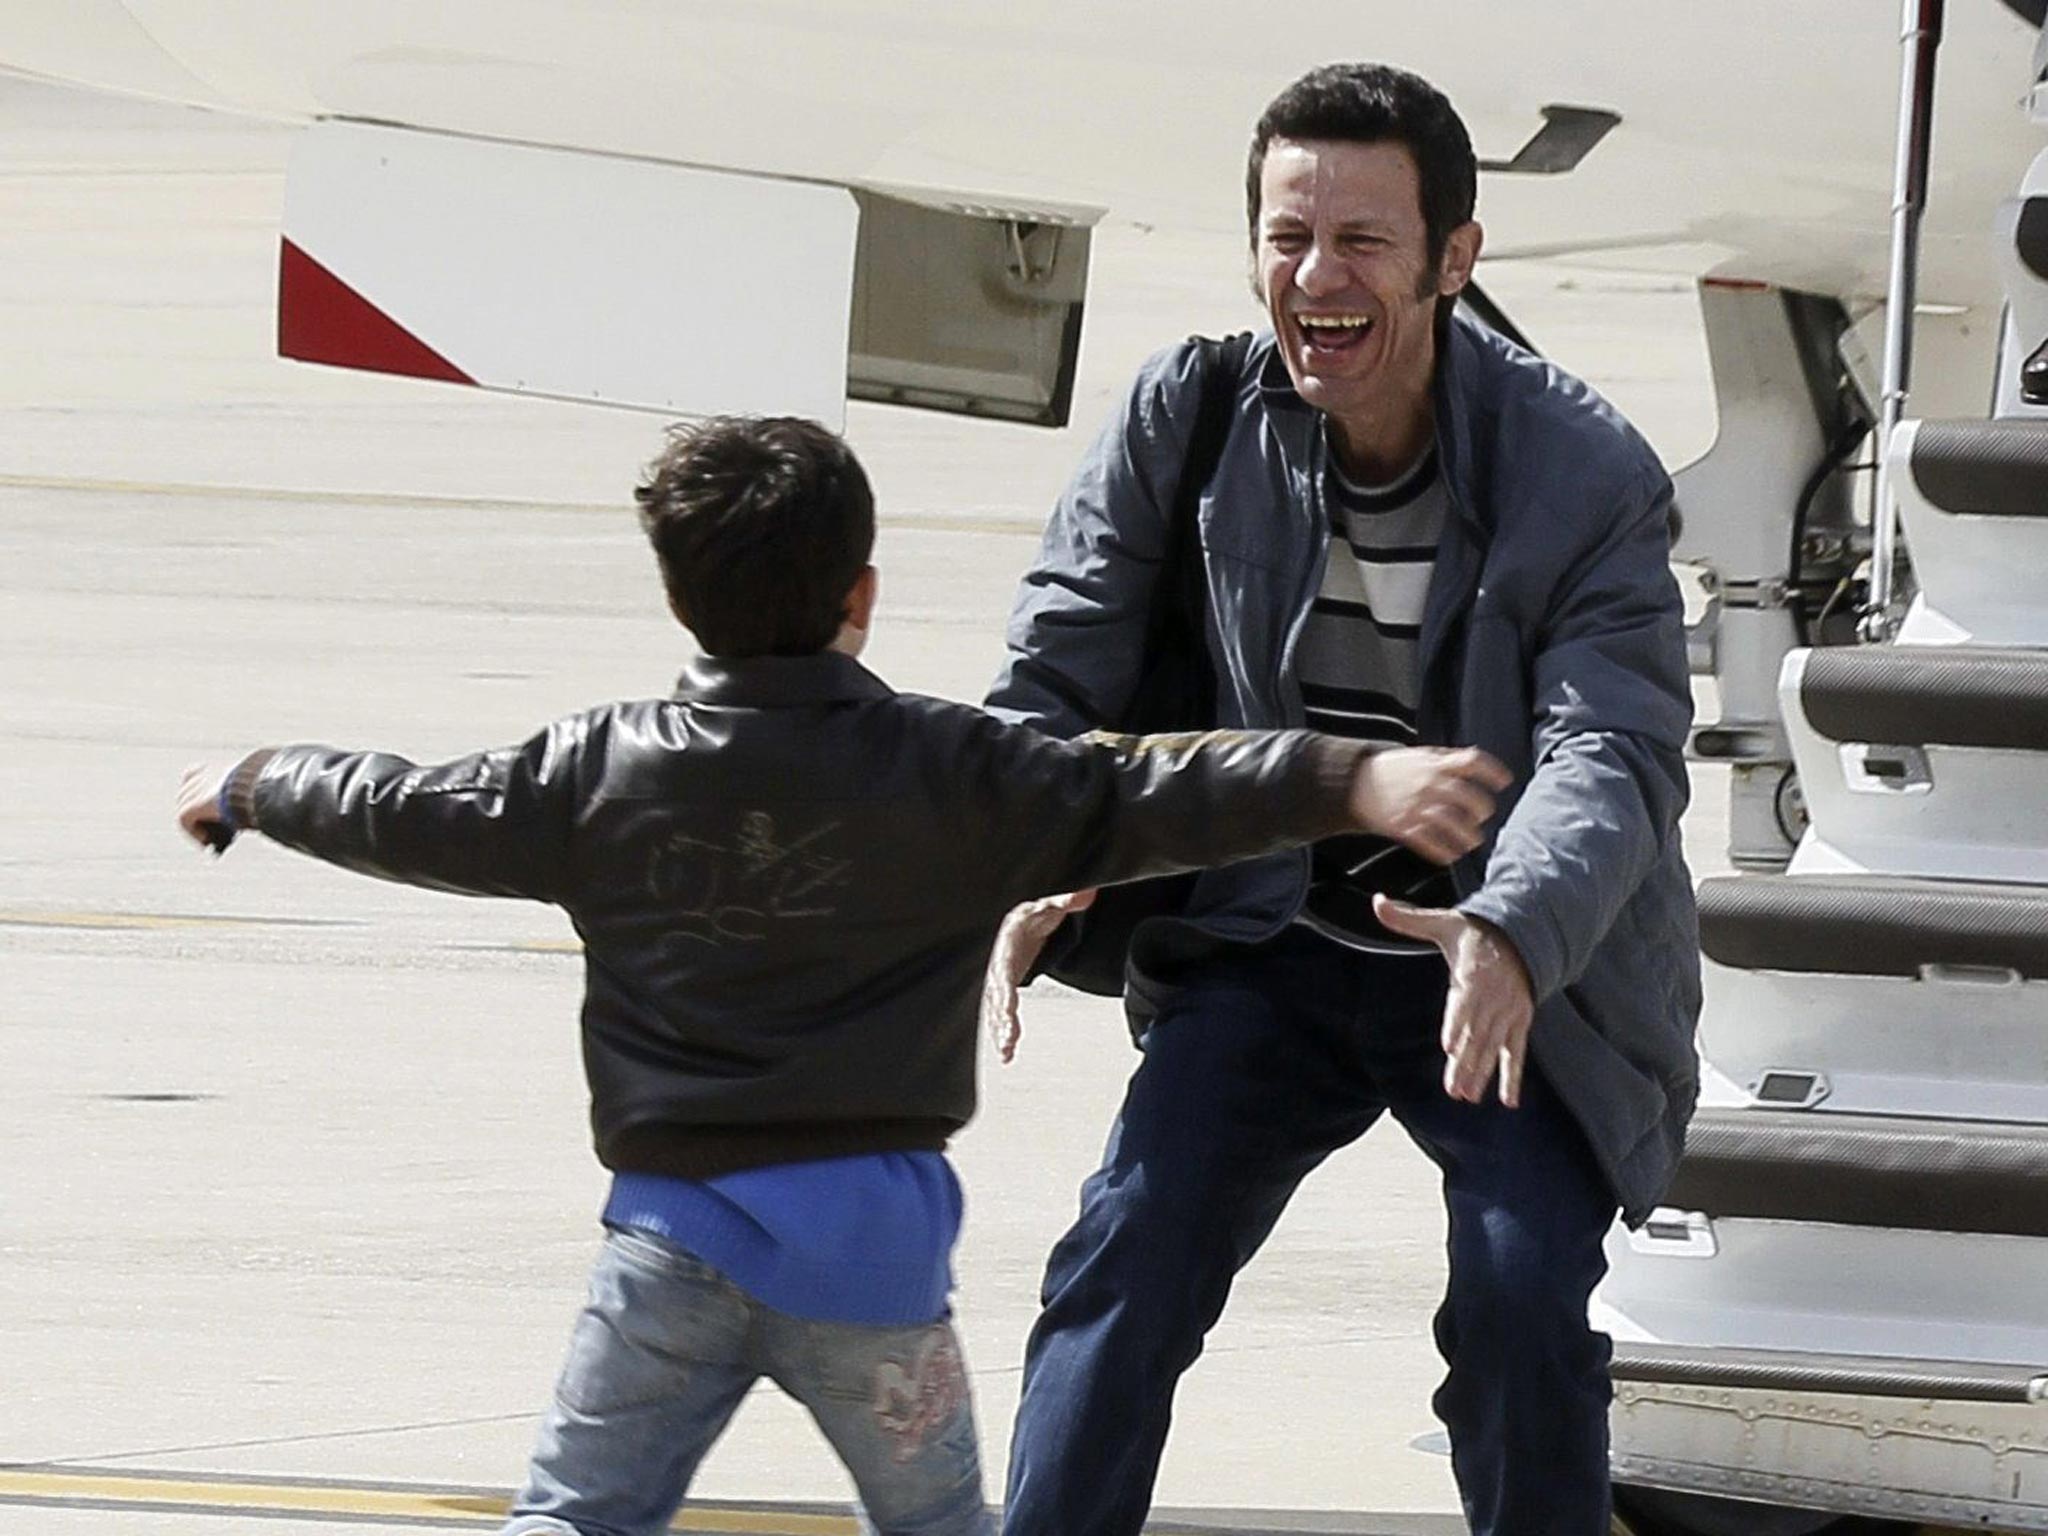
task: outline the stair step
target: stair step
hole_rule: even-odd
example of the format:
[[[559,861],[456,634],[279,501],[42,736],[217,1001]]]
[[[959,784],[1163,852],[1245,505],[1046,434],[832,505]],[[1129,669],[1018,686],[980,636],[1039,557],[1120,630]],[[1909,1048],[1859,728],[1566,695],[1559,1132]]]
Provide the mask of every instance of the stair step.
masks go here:
[[[1884,450],[1919,591],[1900,629],[1904,641],[2048,647],[2048,603],[2043,603],[2040,573],[2048,567],[2048,421],[1999,419],[1967,421],[1901,421]]]
[[[1800,1111],[1713,1108],[1697,1111],[1688,1133],[1687,1150],[1664,1203],[1680,1209],[1702,1211],[1713,1219],[1746,1218],[1932,1231],[2048,1237],[2048,1126],[1876,1116],[1823,1115]]]
[[[1733,968],[1918,978],[1930,967],[2011,972],[2026,980],[2048,979],[2048,888],[1879,876],[1745,875],[1710,878],[1700,884],[1699,901],[1702,951],[1713,961]]]
[[[2020,420],[1922,420],[1913,442],[1910,462],[1914,480],[1929,504],[1948,513],[1983,516],[2048,517],[2048,423]]]
[[[2048,1399],[2048,1364],[2003,1364],[1798,1351],[1721,1348],[1682,1345],[1616,1342],[1611,1373],[1617,1382],[1738,1388],[1961,1402],[2037,1403]]]
[[[1818,732],[1836,742],[2048,751],[2048,652],[1981,646],[1847,646],[1818,649],[1807,655],[1799,683],[1799,702],[1806,719]]]

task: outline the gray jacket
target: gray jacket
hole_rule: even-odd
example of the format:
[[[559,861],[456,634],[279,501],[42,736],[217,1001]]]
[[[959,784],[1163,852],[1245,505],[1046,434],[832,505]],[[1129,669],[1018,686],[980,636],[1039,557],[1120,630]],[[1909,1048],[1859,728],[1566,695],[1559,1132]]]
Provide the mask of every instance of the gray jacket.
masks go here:
[[[1449,326],[1436,382],[1436,447],[1451,503],[1421,626],[1419,730],[1424,742],[1483,746],[1516,774],[1485,845],[1454,868],[1461,909],[1502,929],[1525,962],[1538,1004],[1531,1056],[1580,1122],[1629,1222],[1640,1223],[1660,1197],[1680,1154],[1697,1087],[1698,946],[1693,891],[1678,842],[1691,702],[1679,591],[1668,564],[1671,482],[1650,448],[1617,412],[1582,382],[1462,318]],[[1146,616],[1194,411],[1192,344],[1155,355],[1059,500],[1010,620],[1008,660],[987,704],[994,713],[1066,736],[1116,722],[1137,680]],[[1329,531],[1320,491],[1326,447],[1321,417],[1295,393],[1269,336],[1258,339],[1236,384],[1237,412],[1199,515],[1220,725],[1296,727],[1305,719],[1293,654],[1320,577]],[[1154,919],[1133,941],[1134,968],[1185,957],[1216,941],[1267,938],[1295,916],[1307,888],[1307,854],[1292,851],[1204,874],[1181,923]]]

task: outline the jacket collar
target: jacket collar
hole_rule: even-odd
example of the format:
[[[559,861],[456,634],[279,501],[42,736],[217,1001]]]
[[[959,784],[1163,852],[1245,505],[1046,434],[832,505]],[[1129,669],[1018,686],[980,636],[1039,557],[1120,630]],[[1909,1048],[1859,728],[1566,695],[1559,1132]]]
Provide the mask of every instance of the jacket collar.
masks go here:
[[[1438,363],[1432,382],[1439,467],[1457,515],[1484,529],[1488,527],[1487,513],[1474,493],[1474,464],[1469,393],[1483,364],[1476,322],[1455,313],[1439,332]],[[1318,414],[1298,395],[1270,331],[1262,331],[1253,353],[1258,388],[1268,411],[1311,422]]]
[[[892,688],[850,656],[830,650],[809,655],[730,658],[699,656],[687,664],[679,678],[674,697],[684,703],[769,708],[883,699],[893,696]]]
[[[1432,386],[1439,471],[1452,509],[1437,548],[1436,567],[1427,592],[1418,646],[1418,669],[1425,683],[1420,708],[1425,740],[1447,740],[1448,720],[1438,718],[1436,695],[1427,684],[1435,675],[1458,623],[1476,599],[1485,545],[1491,542],[1492,515],[1476,493],[1472,395],[1483,386],[1487,343],[1473,322],[1454,314],[1439,331],[1438,360]],[[1288,423],[1282,434],[1292,438],[1301,464],[1307,465],[1317,414],[1297,393],[1269,333],[1261,336],[1262,353],[1256,351],[1258,388],[1271,418]]]

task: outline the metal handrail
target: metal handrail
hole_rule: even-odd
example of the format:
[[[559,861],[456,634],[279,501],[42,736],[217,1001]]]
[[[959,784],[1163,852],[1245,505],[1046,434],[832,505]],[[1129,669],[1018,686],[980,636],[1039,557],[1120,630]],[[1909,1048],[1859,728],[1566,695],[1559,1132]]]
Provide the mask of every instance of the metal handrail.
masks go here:
[[[1879,415],[1871,577],[1862,626],[1866,639],[1889,640],[1895,626],[1891,613],[1896,583],[1898,515],[1889,466],[1889,445],[1910,388],[1914,306],[1917,287],[1920,225],[1925,206],[1933,119],[1935,65],[1944,20],[1944,0],[1904,0],[1901,25],[1902,71],[1892,210],[1892,235],[1886,305],[1886,331]]]

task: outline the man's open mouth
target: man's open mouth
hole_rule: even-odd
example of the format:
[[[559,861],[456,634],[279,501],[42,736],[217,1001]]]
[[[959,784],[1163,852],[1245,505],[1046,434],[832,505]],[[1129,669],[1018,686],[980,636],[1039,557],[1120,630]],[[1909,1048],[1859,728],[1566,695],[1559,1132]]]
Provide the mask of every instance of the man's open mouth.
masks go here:
[[[1321,315],[1298,314],[1294,318],[1301,331],[1305,344],[1311,352],[1327,354],[1341,353],[1358,345],[1364,340],[1373,323],[1370,317],[1355,314]]]

